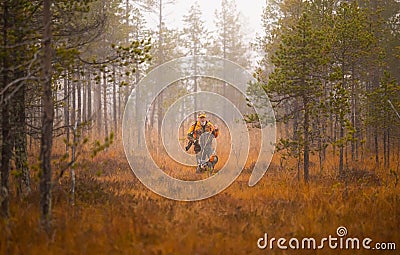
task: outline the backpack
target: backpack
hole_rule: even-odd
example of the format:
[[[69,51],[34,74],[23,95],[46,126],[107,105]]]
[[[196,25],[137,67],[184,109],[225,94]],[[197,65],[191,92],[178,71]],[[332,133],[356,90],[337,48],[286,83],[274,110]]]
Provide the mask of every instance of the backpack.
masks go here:
[[[197,119],[192,126],[194,127],[193,130],[193,135],[195,135],[195,129],[198,123]],[[207,120],[204,126],[204,128],[202,125],[203,133],[204,133],[208,123],[210,122],[208,121]]]

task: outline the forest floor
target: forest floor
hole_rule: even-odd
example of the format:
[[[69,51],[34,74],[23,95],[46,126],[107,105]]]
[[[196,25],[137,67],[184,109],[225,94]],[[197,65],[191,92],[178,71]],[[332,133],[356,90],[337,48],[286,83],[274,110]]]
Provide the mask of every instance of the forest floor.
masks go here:
[[[49,236],[39,226],[39,207],[38,176],[34,173],[32,194],[24,199],[12,197],[11,204],[11,217],[8,222],[0,222],[0,254],[268,254],[399,254],[400,244],[400,187],[397,175],[384,169],[364,170],[369,163],[358,164],[358,169],[354,168],[345,180],[338,180],[333,164],[327,161],[327,170],[321,174],[314,168],[311,173],[312,177],[308,184],[298,180],[296,170],[281,170],[273,163],[261,181],[252,188],[247,185],[251,171],[246,168],[236,181],[221,193],[211,198],[196,202],[180,202],[166,199],[148,190],[134,175],[130,169],[122,149],[115,146],[106,152],[102,152],[94,158],[81,158],[76,167],[77,181],[75,204],[71,205],[69,190],[70,181],[68,173],[53,187],[53,230]],[[337,229],[342,226],[347,227],[347,238],[372,238],[371,247],[377,242],[396,242],[397,251],[382,251],[359,249],[330,249],[327,242],[324,249],[280,250],[273,242],[274,248],[259,249],[256,242],[267,233],[269,239],[274,238],[315,238],[319,245],[321,238],[337,237]],[[182,169],[182,174],[188,177],[196,175],[193,168]]]

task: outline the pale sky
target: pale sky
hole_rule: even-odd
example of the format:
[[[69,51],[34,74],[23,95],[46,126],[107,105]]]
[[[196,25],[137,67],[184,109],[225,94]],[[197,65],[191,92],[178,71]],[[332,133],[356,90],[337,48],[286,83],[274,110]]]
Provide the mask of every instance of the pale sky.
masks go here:
[[[255,40],[256,33],[260,34],[262,33],[261,18],[263,8],[266,0],[236,0],[237,8],[238,12],[240,12],[242,20],[246,24],[243,28],[248,31],[249,36],[248,40]],[[190,8],[195,2],[195,0],[174,0],[177,2],[173,5],[166,5],[164,9],[165,21],[167,27],[176,27],[181,28],[183,15],[187,15]],[[221,0],[198,0],[203,16],[204,21],[206,22],[206,26],[209,31],[215,30],[214,24],[215,18],[214,14],[216,9],[220,10],[221,6]],[[151,26],[155,25],[158,21],[156,16],[152,15],[148,21]]]

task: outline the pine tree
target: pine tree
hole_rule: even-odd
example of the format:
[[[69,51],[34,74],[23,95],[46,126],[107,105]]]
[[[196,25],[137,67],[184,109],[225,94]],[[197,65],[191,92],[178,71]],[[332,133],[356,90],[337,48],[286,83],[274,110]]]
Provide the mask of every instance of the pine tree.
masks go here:
[[[341,176],[344,174],[344,159],[345,155],[344,148],[350,139],[352,147],[352,159],[355,159],[356,150],[359,146],[361,127],[361,120],[359,119],[362,102],[360,95],[365,94],[365,89],[362,85],[362,78],[367,74],[368,62],[366,61],[371,50],[372,43],[374,39],[373,36],[369,30],[366,13],[355,3],[348,4],[344,2],[339,5],[333,20],[334,23],[331,35],[332,59],[332,66],[336,67],[332,71],[331,80],[334,84],[331,101],[335,106],[334,114],[337,118],[339,126],[339,137],[336,143],[339,147],[339,172]],[[346,137],[346,128],[350,133],[350,137]]]
[[[41,172],[42,171],[40,182],[40,190],[41,196],[40,200],[41,220],[44,227],[49,230],[51,219],[51,202],[52,198],[51,194],[52,182],[51,156],[52,148],[52,138],[54,114],[53,94],[52,87],[52,70],[51,66],[52,56],[52,14],[51,10],[52,0],[44,0],[43,5],[43,24],[44,28],[43,35],[43,46],[44,52],[42,62],[42,77],[41,82],[43,83],[42,106],[43,111],[42,116],[41,142],[40,149]]]
[[[195,56],[200,55],[204,55],[206,52],[206,47],[208,43],[208,33],[205,27],[204,22],[202,19],[202,14],[198,2],[195,2],[191,7],[188,14],[183,17],[183,21],[184,25],[182,36],[182,40],[184,44],[186,53],[185,55]],[[193,68],[194,72],[192,81],[193,91],[195,94],[199,88],[198,82],[199,78],[197,76],[199,66],[197,62],[197,58],[194,58],[193,63]],[[194,104],[194,119],[196,119],[197,102],[195,97]]]
[[[396,132],[399,123],[399,119],[395,117],[397,114],[396,109],[400,109],[400,86],[387,70],[385,71],[383,76],[380,82],[380,86],[369,93],[368,94],[368,103],[374,111],[369,114],[368,113],[367,124],[375,126],[377,129],[383,131],[383,136],[384,158],[384,167],[388,169],[390,168],[390,146],[391,134]]]
[[[187,15],[183,16],[183,21],[184,27],[182,36],[185,48],[186,54],[184,55],[189,55],[193,56],[198,55],[204,55],[206,52],[206,47],[208,43],[208,32],[204,24],[205,23],[202,17],[202,13],[199,5],[197,0],[191,7]]]
[[[313,116],[313,112],[319,107],[318,100],[321,96],[322,88],[320,79],[315,74],[320,73],[321,67],[325,61],[323,57],[320,35],[319,31],[313,28],[308,12],[304,11],[296,24],[292,26],[286,27],[281,37],[281,42],[272,59],[275,69],[271,75],[268,83],[264,87],[272,102],[278,104],[291,102],[290,115],[300,114],[302,117],[302,124],[297,131],[293,143],[283,142],[283,144],[287,144],[294,145],[298,150],[297,154],[303,156],[304,176],[305,181],[309,181],[309,155],[312,149],[311,128],[315,123],[317,116]]]
[[[243,38],[245,34],[242,28],[239,11],[238,12],[235,0],[221,0],[221,7],[219,11],[217,9],[215,12],[216,19],[215,24],[217,29],[217,33],[215,38],[214,38],[211,50],[212,54],[234,62],[240,65],[245,68],[250,68],[250,56],[248,50],[250,44],[245,42]]]

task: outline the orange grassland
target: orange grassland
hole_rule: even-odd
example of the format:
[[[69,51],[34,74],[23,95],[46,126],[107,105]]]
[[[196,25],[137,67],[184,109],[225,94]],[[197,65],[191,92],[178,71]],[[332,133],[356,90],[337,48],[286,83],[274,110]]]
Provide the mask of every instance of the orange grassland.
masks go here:
[[[53,198],[52,231],[49,235],[39,227],[39,209],[38,172],[32,171],[33,193],[24,199],[13,196],[11,200],[11,219],[1,222],[0,241],[0,254],[188,254],[361,254],[399,254],[400,244],[400,185],[397,185],[399,172],[398,162],[391,162],[392,170],[374,167],[372,158],[353,164],[346,180],[339,180],[332,156],[326,160],[324,173],[319,173],[318,164],[312,164],[311,179],[308,184],[298,181],[294,164],[290,163],[283,168],[279,167],[279,155],[275,155],[268,172],[256,186],[248,187],[247,183],[252,170],[247,166],[238,179],[223,192],[211,198],[196,202],[181,202],[165,199],[148,190],[133,174],[127,162],[120,141],[116,141],[109,149],[92,158],[88,154],[81,156],[76,167],[77,185],[75,205],[71,205],[69,192],[70,180],[69,172],[54,185]],[[257,247],[257,240],[267,232],[269,237],[300,238],[312,237],[316,239],[335,235],[338,226],[346,226],[349,237],[370,238],[375,242],[396,242],[398,251],[334,250],[327,248],[320,250],[281,250],[277,248],[261,250]],[[178,168],[166,164],[165,169],[185,179],[197,178],[193,168]],[[63,145],[55,143],[55,154],[62,151]],[[57,171],[56,156],[53,170]]]

